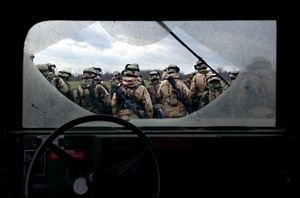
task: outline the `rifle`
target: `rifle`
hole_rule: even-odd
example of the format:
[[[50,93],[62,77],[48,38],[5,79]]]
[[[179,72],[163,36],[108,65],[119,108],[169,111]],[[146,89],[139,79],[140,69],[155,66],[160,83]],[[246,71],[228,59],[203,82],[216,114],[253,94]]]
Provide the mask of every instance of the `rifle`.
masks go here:
[[[229,86],[231,85],[217,72],[209,65],[208,64],[204,59],[197,54],[189,47],[176,35],[170,30],[168,26],[161,21],[158,21],[158,24],[162,27],[169,33],[181,44],[189,51],[199,60],[210,68],[210,70],[214,73],[224,82]]]
[[[166,79],[169,81],[173,88],[175,92],[176,96],[177,97],[179,101],[181,101],[188,112],[189,113],[191,113],[192,112],[188,103],[187,102],[186,98],[182,95],[181,91],[176,87],[176,81],[170,76]]]
[[[88,88],[88,89],[91,97],[99,113],[102,113],[104,109],[103,104],[99,102],[98,98],[95,96],[95,94],[94,89],[92,85],[86,87]]]
[[[117,95],[123,102],[125,108],[129,108],[130,109],[140,118],[148,118],[148,116],[144,111],[143,114],[140,110],[139,106],[135,100],[130,97],[126,95],[120,87],[121,86],[116,86],[114,90],[114,91]]]

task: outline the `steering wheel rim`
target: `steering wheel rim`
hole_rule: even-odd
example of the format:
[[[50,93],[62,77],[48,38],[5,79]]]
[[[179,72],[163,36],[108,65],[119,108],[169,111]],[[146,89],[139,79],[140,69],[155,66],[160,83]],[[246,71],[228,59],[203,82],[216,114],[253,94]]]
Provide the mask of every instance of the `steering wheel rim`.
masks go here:
[[[157,183],[156,190],[153,197],[159,197],[160,191],[160,172],[158,160],[158,153],[154,145],[150,139],[137,127],[131,123],[122,119],[108,115],[97,114],[99,115],[93,115],[85,116],[78,118],[72,120],[64,124],[53,131],[39,147],[36,151],[29,165],[25,180],[24,197],[29,198],[30,192],[32,185],[32,180],[33,170],[37,160],[40,158],[45,151],[55,139],[69,129],[80,124],[88,122],[97,121],[105,121],[118,124],[125,127],[125,129],[129,129],[143,140],[150,150],[151,154],[152,154],[155,165],[157,176]]]

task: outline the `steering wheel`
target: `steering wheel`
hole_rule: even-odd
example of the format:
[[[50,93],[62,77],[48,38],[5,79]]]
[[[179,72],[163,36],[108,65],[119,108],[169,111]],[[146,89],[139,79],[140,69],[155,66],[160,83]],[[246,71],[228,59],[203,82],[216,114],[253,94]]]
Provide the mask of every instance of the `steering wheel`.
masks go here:
[[[69,129],[77,125],[88,122],[97,121],[105,121],[115,123],[125,127],[125,128],[130,130],[143,140],[143,143],[145,143],[146,147],[151,153],[154,162],[156,175],[156,183],[153,195],[153,197],[159,197],[160,191],[160,173],[158,159],[158,154],[152,141],[137,127],[129,122],[119,118],[108,115],[89,115],[72,120],[66,123],[58,128],[48,136],[45,140],[39,147],[34,155],[30,164],[26,175],[25,182],[24,194],[25,198],[29,198],[31,194],[32,188],[32,181],[33,171],[38,161],[47,148],[49,148],[63,160],[69,166],[73,166],[72,163],[76,161],[73,157],[57,146],[52,143],[58,136],[62,134]],[[132,160],[139,160],[137,155],[121,163],[120,163],[109,170],[110,174],[114,175],[115,178],[127,170],[128,170],[128,166],[133,165]],[[89,183],[90,185],[94,184],[90,181],[93,181],[95,176],[92,172],[85,178],[81,177],[76,179],[74,182],[73,187],[74,191],[74,185],[84,184],[79,190],[77,194],[83,194],[87,192],[89,188]]]

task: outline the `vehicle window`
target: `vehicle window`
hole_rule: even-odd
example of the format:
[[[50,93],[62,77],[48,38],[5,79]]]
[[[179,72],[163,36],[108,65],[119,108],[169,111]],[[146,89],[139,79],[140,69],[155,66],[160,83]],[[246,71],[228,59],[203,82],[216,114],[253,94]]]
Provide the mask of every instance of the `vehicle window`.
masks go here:
[[[23,128],[52,128],[78,117],[91,114],[110,114],[130,121],[139,126],[191,127],[226,126],[275,127],[276,120],[276,21],[167,21],[163,22],[149,21],[47,21],[36,24],[29,31],[24,45],[23,84]]]

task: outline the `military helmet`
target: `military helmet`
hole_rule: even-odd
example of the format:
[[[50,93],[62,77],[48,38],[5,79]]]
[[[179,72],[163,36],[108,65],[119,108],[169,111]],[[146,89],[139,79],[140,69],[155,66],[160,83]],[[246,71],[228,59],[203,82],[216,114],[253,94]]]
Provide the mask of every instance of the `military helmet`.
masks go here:
[[[69,72],[64,70],[63,71],[59,71],[58,74],[59,77],[69,78],[73,75]]]
[[[56,68],[56,66],[55,65],[50,63],[45,63],[47,64],[40,64],[36,65],[38,69],[42,72],[48,71],[49,72],[54,72],[54,68]]]
[[[149,75],[149,79],[151,80],[160,79],[160,74],[156,71],[150,71]]]
[[[39,71],[44,72],[49,70],[48,66],[45,64],[37,64],[36,66]]]
[[[47,77],[48,75],[53,74],[55,73],[54,68],[56,67],[55,65],[50,63],[45,63],[47,64],[37,64],[36,66],[38,70],[39,68],[39,70],[43,75],[43,76]]]
[[[56,67],[56,65],[51,63],[46,63],[47,67],[48,65],[49,71],[55,72],[54,71],[54,70]]]
[[[102,79],[100,75],[98,75],[94,77],[94,80],[100,82]]]
[[[207,64],[206,64],[199,60],[200,61],[197,61],[196,65],[194,65],[195,70],[207,69],[208,65],[207,67]]]
[[[99,74],[97,75],[102,75],[102,69],[99,67],[92,67],[93,70],[94,68],[95,73]]]
[[[122,75],[126,76],[139,77],[140,73],[138,72],[140,72],[139,65],[137,64],[128,64],[125,66],[125,70],[122,71]]]
[[[119,71],[115,71],[111,74],[113,75],[113,79],[121,79],[121,73]]]
[[[125,70],[139,71],[140,71],[139,66],[139,65],[135,63],[133,64],[128,64],[125,66]]]
[[[98,75],[98,71],[96,70],[92,67],[88,68],[87,68],[83,70],[83,78],[94,78]]]
[[[180,70],[180,68],[176,65],[169,65],[167,68],[167,70],[168,74],[176,72],[177,74]]]
[[[230,79],[234,79],[239,75],[239,71],[230,71],[228,74]]]
[[[92,67],[88,67],[90,68],[85,68],[83,71],[83,73],[92,73],[96,74],[98,72]]]
[[[121,76],[121,73],[119,71],[115,71],[111,74],[115,77],[117,77]]]
[[[213,75],[208,76],[207,81],[208,84],[215,82],[220,82],[220,80],[216,74],[211,74]]]
[[[123,70],[122,73],[123,76],[134,77],[139,77],[140,76],[138,71],[127,70]]]

